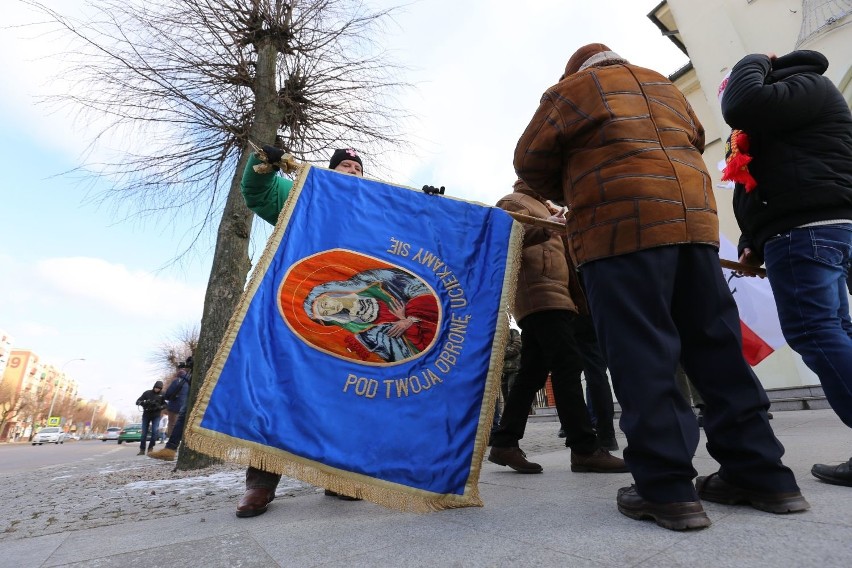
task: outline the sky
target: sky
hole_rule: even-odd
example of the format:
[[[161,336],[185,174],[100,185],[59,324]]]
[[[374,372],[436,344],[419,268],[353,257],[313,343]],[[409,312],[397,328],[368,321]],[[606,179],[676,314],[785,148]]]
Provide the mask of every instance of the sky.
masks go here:
[[[81,398],[103,398],[127,416],[138,412],[133,402],[163,374],[152,358],[162,344],[175,342],[184,330],[199,325],[212,254],[213,241],[202,242],[179,263],[171,262],[186,246],[187,229],[170,217],[135,219],[131,210],[111,202],[99,205],[89,198],[99,184],[64,173],[79,165],[92,132],[66,113],[50,113],[38,98],[59,88],[55,79],[62,66],[62,42],[42,42],[30,28],[14,27],[40,18],[15,0],[4,3],[4,17],[0,29],[0,73],[5,87],[0,91],[0,165],[4,174],[0,182],[0,329],[12,337],[12,348],[30,349],[77,381]],[[688,60],[645,15],[658,4],[658,0],[533,0],[518,5],[482,0],[420,0],[405,5],[388,25],[383,43],[408,71],[404,78],[416,86],[403,94],[402,104],[415,118],[409,134],[414,151],[388,157],[383,166],[391,182],[409,186],[444,185],[449,195],[490,205],[509,192],[515,178],[511,160],[515,144],[532,115],[544,90],[556,82],[571,54],[581,45],[600,41],[632,62],[670,75]],[[43,2],[63,14],[76,14],[81,0],[47,0]],[[262,228],[253,233],[255,262],[269,233]],[[380,8],[403,4],[382,0],[365,3]],[[368,176],[370,167],[369,156],[364,156]]]

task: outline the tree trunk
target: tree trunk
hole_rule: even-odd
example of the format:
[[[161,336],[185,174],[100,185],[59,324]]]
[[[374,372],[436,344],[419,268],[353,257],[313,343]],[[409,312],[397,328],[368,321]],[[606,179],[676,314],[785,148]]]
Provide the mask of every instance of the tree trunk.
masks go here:
[[[249,239],[254,215],[246,206],[240,190],[240,182],[250,151],[244,148],[233,177],[218,231],[216,245],[204,305],[197,352],[193,355],[194,365],[188,407],[194,407],[198,393],[227,330],[228,324],[243,293],[251,262],[248,256]],[[276,70],[277,50],[270,41],[265,40],[263,44],[257,46],[256,76],[254,81],[255,105],[255,120],[249,131],[250,140],[261,144],[273,144],[283,113],[277,102]],[[215,462],[212,458],[188,448],[183,444],[175,469],[188,470],[204,468]]]

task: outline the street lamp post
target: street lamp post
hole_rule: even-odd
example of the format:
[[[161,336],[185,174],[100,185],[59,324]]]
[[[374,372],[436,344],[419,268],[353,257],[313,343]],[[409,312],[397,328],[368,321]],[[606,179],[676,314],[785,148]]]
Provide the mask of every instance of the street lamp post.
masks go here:
[[[54,386],[54,392],[52,400],[48,414],[48,420],[50,420],[56,399],[59,391],[58,384],[58,379]],[[68,364],[75,361],[85,361],[85,358],[75,358],[67,361],[62,365],[60,370],[63,377],[64,375],[64,370],[67,365]]]
[[[95,416],[96,412],[100,406],[102,406],[104,396],[103,392],[112,388],[113,387],[107,387],[99,396],[98,400],[94,404],[94,406],[92,414],[92,418],[90,422],[90,427],[89,432],[92,433],[94,432],[95,420]]]

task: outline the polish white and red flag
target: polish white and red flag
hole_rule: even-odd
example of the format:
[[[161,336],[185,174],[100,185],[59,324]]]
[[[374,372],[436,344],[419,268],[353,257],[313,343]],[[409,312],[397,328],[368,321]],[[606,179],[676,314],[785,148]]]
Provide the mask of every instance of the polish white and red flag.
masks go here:
[[[768,280],[764,278],[739,276],[729,269],[723,268],[723,272],[739,310],[743,341],[743,354],[750,365],[756,365],[786,343],[781,330],[773,294]],[[720,242],[720,259],[738,260],[737,248],[722,235]]]

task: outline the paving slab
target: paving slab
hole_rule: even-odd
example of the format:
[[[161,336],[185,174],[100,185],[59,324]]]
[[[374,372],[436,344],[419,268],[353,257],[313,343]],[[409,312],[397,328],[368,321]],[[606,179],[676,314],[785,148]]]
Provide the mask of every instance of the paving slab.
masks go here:
[[[111,479],[131,467],[134,479],[105,487],[86,482],[103,474],[103,465],[75,465],[74,474],[84,481],[66,488],[48,510],[30,497],[13,498],[0,505],[0,523],[7,522],[0,536],[0,567],[225,567],[440,567],[541,566],[593,568],[616,567],[734,567],[749,566],[847,568],[852,564],[852,489],[821,483],[809,474],[813,462],[844,462],[852,452],[852,434],[830,410],[776,412],[772,425],[787,450],[785,461],[794,471],[812,509],[794,515],[771,515],[747,507],[704,504],[713,525],[705,530],[681,533],[661,529],[652,522],[639,522],[618,514],[615,503],[616,489],[631,484],[630,474],[591,474],[570,472],[570,453],[556,436],[555,423],[531,420],[522,446],[531,460],[543,464],[543,474],[523,475],[487,462],[483,465],[479,487],[486,506],[419,514],[393,511],[368,502],[349,502],[323,496],[322,490],[285,478],[266,515],[238,520],[233,511],[242,489],[240,470],[225,466],[171,481],[166,468],[119,461],[109,468]],[[42,515],[59,510],[53,533],[39,535],[36,523],[16,531],[36,512]],[[693,463],[700,474],[712,473],[718,466],[705,450],[703,435]],[[27,490],[26,476],[5,476],[0,481],[15,496]],[[137,495],[129,504],[119,506],[121,493]],[[58,484],[69,472],[54,471]],[[95,513],[109,514],[108,527]],[[619,432],[621,448],[627,444]]]

